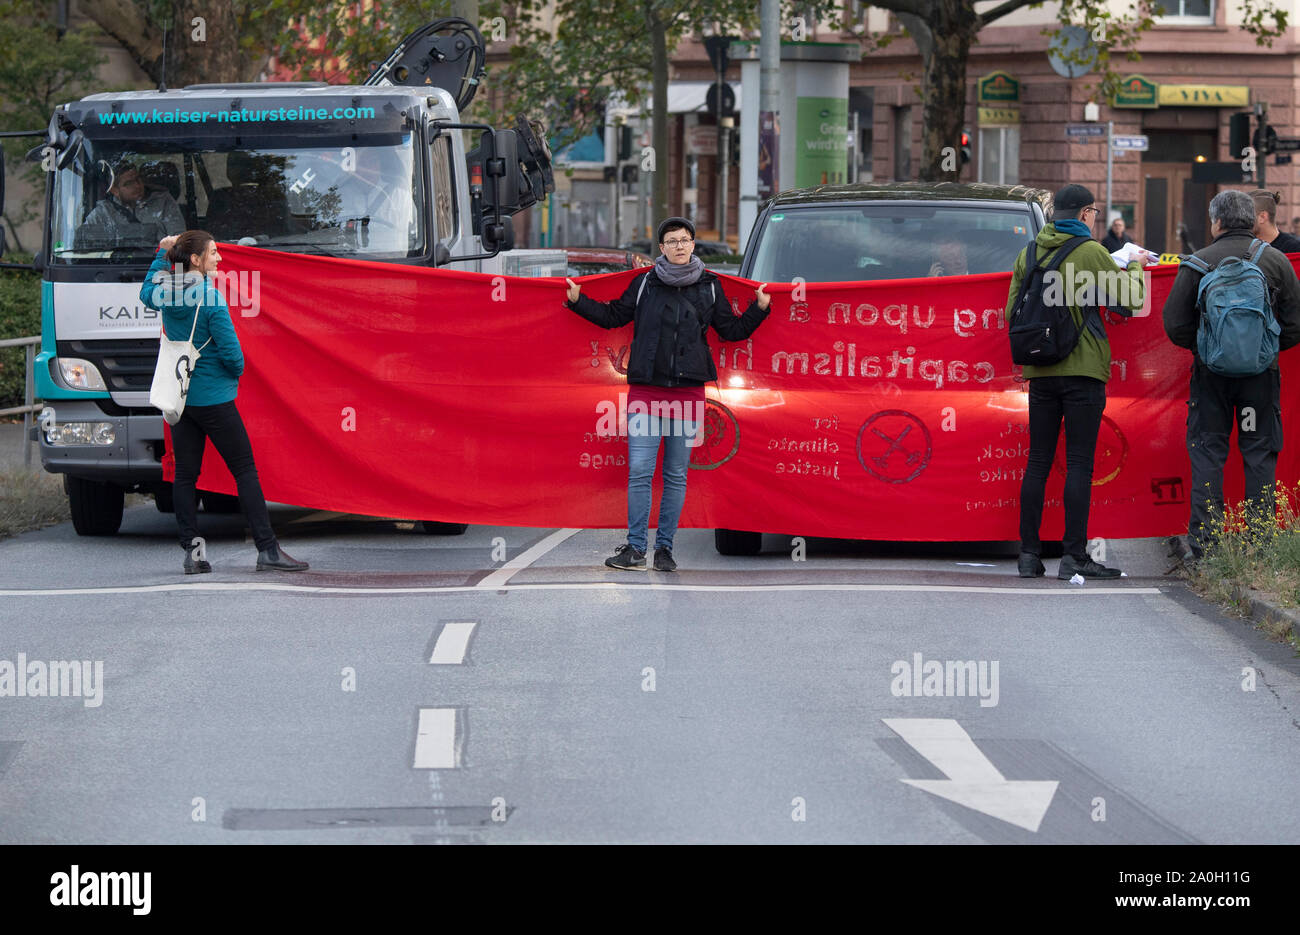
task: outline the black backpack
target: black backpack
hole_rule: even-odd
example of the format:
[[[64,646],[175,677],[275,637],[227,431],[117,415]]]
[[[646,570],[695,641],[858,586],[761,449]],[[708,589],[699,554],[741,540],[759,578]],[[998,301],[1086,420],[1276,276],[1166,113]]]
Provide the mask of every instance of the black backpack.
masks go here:
[[[1013,363],[1044,366],[1061,362],[1071,354],[1080,339],[1081,329],[1073,320],[1067,295],[1062,303],[1049,305],[1043,302],[1044,285],[1048,274],[1057,271],[1061,264],[1074,249],[1092,238],[1078,235],[1063,243],[1047,267],[1039,267],[1038,244],[1030,243],[1026,255],[1032,250],[1033,262],[1025,272],[1010,321],[1009,336]],[[1099,311],[1094,307],[1082,309],[1084,324],[1096,333],[1098,329],[1090,327],[1095,316],[1100,327]],[[1097,336],[1104,339],[1104,331]]]

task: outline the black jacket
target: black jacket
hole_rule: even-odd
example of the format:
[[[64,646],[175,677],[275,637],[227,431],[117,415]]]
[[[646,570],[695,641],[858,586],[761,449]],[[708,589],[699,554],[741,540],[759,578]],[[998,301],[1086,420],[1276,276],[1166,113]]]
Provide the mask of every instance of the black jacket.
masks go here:
[[[1281,328],[1280,351],[1300,344],[1300,284],[1291,262],[1273,247],[1267,245],[1260,257],[1259,266],[1268,281],[1274,304],[1274,314]],[[1185,265],[1178,272],[1163,309],[1163,322],[1166,333],[1174,345],[1190,349],[1195,353],[1200,316],[1197,304],[1197,295],[1202,276]],[[1234,228],[1223,233],[1209,245],[1194,254],[1212,268],[1221,260],[1229,256],[1246,257],[1253,239],[1252,231]]]
[[[564,303],[593,324],[612,330],[633,321],[633,338],[627,365],[627,382],[667,387],[699,386],[718,377],[706,334],[710,325],[724,341],[746,340],[768,315],[771,309],[759,309],[755,299],[742,316],[735,317],[716,274],[706,270],[695,284],[677,287],[663,284],[652,269],[633,278],[623,296],[604,304],[581,293],[576,303]],[[644,279],[646,286],[638,302],[637,297]]]
[[[1126,232],[1119,237],[1116,237],[1113,231],[1109,230],[1100,241],[1107,251],[1112,253],[1120,249],[1124,244],[1133,242],[1131,237]]]

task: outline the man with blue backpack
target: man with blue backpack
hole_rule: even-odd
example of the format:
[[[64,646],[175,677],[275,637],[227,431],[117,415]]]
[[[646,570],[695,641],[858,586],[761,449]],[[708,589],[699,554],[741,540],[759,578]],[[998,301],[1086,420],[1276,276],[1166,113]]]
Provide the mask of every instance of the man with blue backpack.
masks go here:
[[[1290,261],[1278,250],[1251,235],[1256,216],[1254,203],[1247,193],[1231,189],[1215,195],[1209,206],[1212,243],[1183,260],[1163,309],[1164,328],[1173,344],[1193,350],[1188,407],[1187,444],[1191,466],[1191,507],[1188,560],[1199,561],[1223,515],[1223,471],[1235,422],[1245,473],[1245,493],[1251,515],[1268,524],[1274,516],[1273,488],[1278,454],[1283,444],[1280,404],[1279,352],[1300,343],[1300,283]]]

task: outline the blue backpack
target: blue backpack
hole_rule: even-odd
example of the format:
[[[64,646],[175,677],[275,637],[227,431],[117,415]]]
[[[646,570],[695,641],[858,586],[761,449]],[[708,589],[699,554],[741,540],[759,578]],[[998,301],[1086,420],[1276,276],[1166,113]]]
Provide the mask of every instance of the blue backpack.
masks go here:
[[[1193,256],[1183,258],[1182,263],[1203,275],[1196,295],[1200,318],[1197,338],[1197,354],[1211,371],[1227,377],[1246,377],[1263,373],[1278,356],[1280,327],[1274,315],[1268,281],[1257,263],[1267,244],[1256,237],[1252,242],[1246,257],[1225,257],[1212,268],[1200,258]]]

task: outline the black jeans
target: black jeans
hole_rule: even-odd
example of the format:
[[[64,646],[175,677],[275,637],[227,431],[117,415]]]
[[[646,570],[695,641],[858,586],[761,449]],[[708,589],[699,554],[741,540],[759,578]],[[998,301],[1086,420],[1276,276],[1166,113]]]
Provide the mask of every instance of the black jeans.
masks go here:
[[[1278,453],[1283,444],[1280,402],[1280,372],[1272,368],[1257,376],[1235,378],[1217,375],[1198,360],[1193,363],[1188,403],[1187,444],[1191,468],[1191,516],[1189,526],[1189,543],[1194,554],[1200,556],[1223,521],[1223,474],[1234,424],[1238,427],[1238,442],[1244,469],[1248,518],[1265,525],[1274,515],[1274,486]]]
[[[1020,494],[1020,531],[1022,552],[1041,554],[1040,530],[1046,483],[1054,459],[1061,426],[1064,421],[1066,445],[1066,477],[1063,496],[1065,517],[1064,553],[1079,559],[1086,559],[1087,527],[1090,508],[1091,486],[1096,443],[1106,400],[1105,384],[1093,378],[1080,376],[1036,377],[1029,381],[1029,411],[1030,449]]]
[[[251,444],[234,400],[224,403],[205,406],[186,405],[179,422],[170,429],[175,459],[175,478],[173,484],[173,500],[182,548],[189,548],[198,534],[197,523],[196,482],[199,474],[206,438],[210,439],[236,481],[240,506],[259,550],[265,550],[277,544],[256,470]]]

